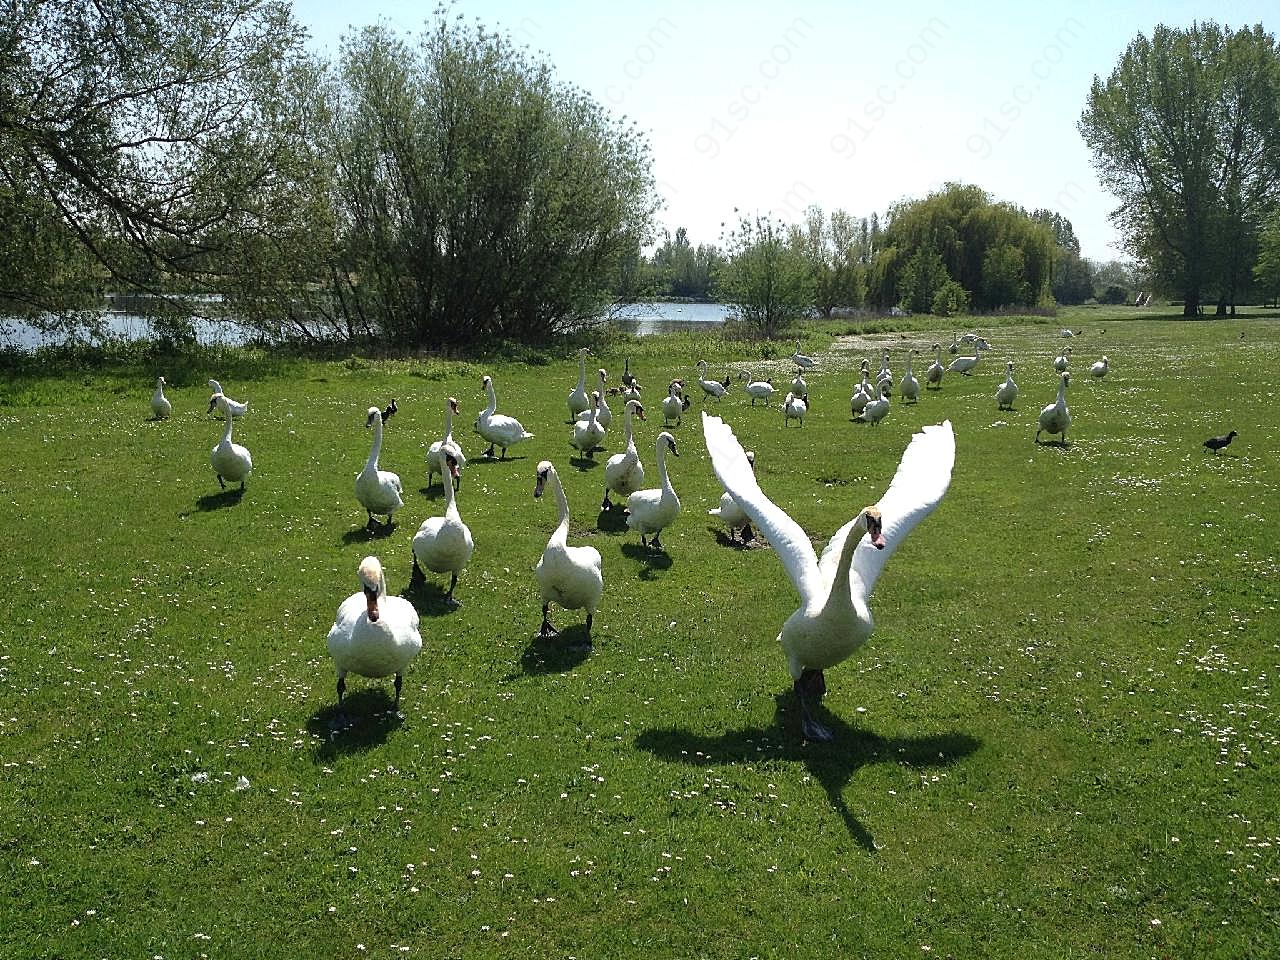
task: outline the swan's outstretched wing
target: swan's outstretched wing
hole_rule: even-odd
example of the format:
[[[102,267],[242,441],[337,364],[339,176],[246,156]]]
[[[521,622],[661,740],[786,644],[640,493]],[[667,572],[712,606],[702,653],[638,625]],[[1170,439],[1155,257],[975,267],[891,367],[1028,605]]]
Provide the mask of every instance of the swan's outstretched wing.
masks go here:
[[[851,589],[865,599],[872,591],[885,564],[912,529],[938,505],[949,486],[955,454],[954,434],[949,419],[941,424],[923,426],[923,432],[914,435],[900,462],[892,483],[877,505],[882,515],[885,548],[878,550],[865,540],[856,549],[850,571]],[[845,539],[856,521],[856,517],[837,531],[823,552],[819,566],[825,578],[832,578]]]
[[[716,476],[745,512],[763,532],[784,566],[789,577],[805,602],[825,592],[822,588],[815,553],[808,537],[794,520],[767,498],[758,485],[755,475],[742,447],[730,427],[719,418],[703,412],[702,419],[704,436]]]

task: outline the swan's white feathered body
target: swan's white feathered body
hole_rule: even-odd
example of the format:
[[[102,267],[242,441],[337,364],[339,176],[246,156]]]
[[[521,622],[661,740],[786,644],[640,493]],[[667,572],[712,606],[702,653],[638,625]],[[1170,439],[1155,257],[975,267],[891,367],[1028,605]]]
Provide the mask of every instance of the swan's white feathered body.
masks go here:
[[[1072,348],[1068,346],[1064,349],[1063,353],[1056,357],[1053,364],[1056,372],[1062,373],[1068,370]]]
[[[403,507],[403,488],[400,478],[396,473],[379,469],[379,459],[383,436],[383,422],[380,410],[376,406],[367,409],[366,429],[373,429],[373,442],[365,466],[355,478],[355,496],[369,514],[369,522],[373,523],[374,515],[385,515],[387,524],[391,523],[393,513]]]
[[[981,358],[980,353],[971,357],[959,356],[952,360],[947,368],[947,372],[953,372],[960,373],[964,375],[971,375],[972,370],[976,367]]]
[[[587,348],[580,348],[579,353],[580,371],[577,385],[569,394],[567,400],[570,419],[575,420],[579,414],[587,410],[591,405],[590,397],[586,390],[586,374],[585,359],[589,352]]]
[[[756,380],[752,375],[748,374],[748,382],[744,390],[751,398],[751,405],[755,405],[756,400],[762,400],[768,403],[775,392],[775,388],[770,380]]]
[[[599,397],[595,413],[596,419],[600,427],[606,431],[610,428],[612,420],[612,413],[607,403],[607,371],[601,367],[597,372],[599,384],[598,389],[592,393],[592,398]],[[574,420],[578,421],[585,421],[590,415],[590,409],[579,414]]]
[[[213,412],[215,408],[220,411],[230,412],[233,417],[241,418],[248,412],[249,403],[236,401],[219,392],[210,396],[208,412]]]
[[[592,404],[588,411],[588,416],[575,420],[571,437],[569,442],[586,456],[593,457],[594,450],[604,438],[606,431],[596,418],[596,411],[601,398],[598,391],[593,391],[591,396]]]
[[[705,360],[700,360],[697,364],[699,375],[698,381],[706,396],[712,396],[718,399],[722,398],[727,391],[726,385],[719,381],[706,379],[708,366]]]
[[[568,547],[569,510],[565,493],[553,465],[548,460],[538,464],[535,497],[540,498],[546,486],[550,485],[558,504],[559,520],[535,568],[535,576],[543,602],[543,636],[555,632],[549,621],[548,605],[553,602],[566,609],[587,609],[587,628],[589,633],[593,616],[603,596],[603,581],[600,553],[592,546]]]
[[[327,639],[328,650],[337,670],[339,704],[343,701],[346,674],[351,673],[371,678],[395,675],[396,698],[398,703],[403,672],[422,647],[418,615],[411,603],[400,597],[388,597],[386,583],[380,562],[373,556],[364,558],[359,568],[362,590],[342,601]]]
[[[861,382],[855,389],[851,397],[851,413],[855,418],[861,414],[869,401],[875,397],[875,391],[870,382],[870,376],[868,371],[864,368]]]
[[[471,532],[461,518],[457,505],[451,476],[447,476],[443,485],[446,498],[446,508],[442,516],[428,518],[420,526],[412,541],[412,550],[414,558],[415,579],[422,575],[418,565],[436,573],[450,573],[452,577],[446,596],[451,600],[458,578],[465,568],[474,550],[474,543]],[[451,472],[454,468],[451,457],[446,454],[446,468]]]
[[[634,437],[632,420],[633,416],[638,416],[641,420],[645,419],[643,406],[636,400],[628,400],[623,413],[625,447],[624,451],[609,458],[605,465],[605,473],[606,488],[602,507],[606,509],[611,507],[610,493],[616,493],[624,498],[643,487],[645,475],[643,466],[639,459]]]
[[[689,407],[690,401],[683,394],[680,381],[673,381],[669,386],[668,396],[664,398],[661,405],[663,411],[664,427],[670,419],[676,419],[676,425],[680,424],[682,417],[682,412]]]
[[[1100,360],[1092,364],[1090,368],[1090,373],[1092,377],[1100,379],[1106,376],[1109,371],[1109,359],[1104,355]]]
[[[239,482],[243,490],[245,481],[252,471],[252,459],[249,450],[245,447],[232,441],[233,415],[229,409],[225,409],[223,413],[225,418],[225,428],[223,438],[211,451],[210,461],[216,473],[221,488],[225,488],[225,481]]]
[[[941,361],[941,347],[939,343],[934,343],[933,348],[935,351],[935,359],[926,370],[926,381],[929,386],[939,390],[944,372],[944,368]]]
[[[659,434],[655,444],[656,461],[661,485],[657,488],[640,490],[631,494],[627,501],[628,516],[627,521],[629,529],[639,532],[644,545],[646,535],[653,534],[653,545],[659,545],[660,532],[674,522],[681,512],[681,505],[672,485],[666,464],[667,451],[678,456],[675,440],[671,434],[665,431]]]
[[[466,463],[466,458],[452,434],[453,417],[460,412],[458,401],[450,396],[446,401],[444,424],[444,436],[430,445],[426,458],[428,470],[427,484],[429,488],[435,474],[441,475],[443,481],[451,472],[445,461],[445,453],[451,455],[456,463],[456,471],[452,473],[455,489],[460,486],[460,474]]]
[[[165,378],[161,376],[157,378],[155,390],[151,399],[151,408],[156,419],[168,419],[172,413],[171,403],[164,395]]]
[[[807,413],[807,403],[805,398],[789,392],[785,397],[783,406],[784,418],[784,427],[789,425],[791,419],[799,420],[799,424],[802,428],[804,419]]]
[[[800,341],[797,342],[796,350],[790,358],[800,370],[809,370],[817,367],[817,361],[812,357],[805,355],[800,352]]]
[[[1019,392],[1019,388],[1013,378],[1013,361],[1006,362],[1006,379],[998,388],[995,395],[1000,410],[1011,410]]]
[[[808,396],[808,387],[807,383],[799,371],[798,371],[791,384],[790,392],[797,396]]]
[[[491,376],[485,375],[482,384],[487,394],[488,400],[486,408],[478,415],[473,427],[474,431],[490,444],[484,456],[493,457],[494,447],[501,447],[500,459],[505,459],[508,449],[518,443],[533,437],[516,418],[496,413],[497,402],[496,393]]]
[[[880,396],[867,402],[857,420],[875,425],[884,419],[890,413],[890,398],[888,393],[882,389]]]
[[[915,350],[908,352],[906,364],[906,370],[899,386],[899,392],[903,399],[914,402],[918,399],[920,385],[912,370],[912,360]]]
[[[816,739],[831,739],[831,732],[811,718],[809,701],[820,698],[825,685],[820,672],[841,662],[856,650],[871,633],[875,625],[867,602],[887,560],[915,526],[939,504],[949,485],[956,450],[950,421],[927,427],[912,437],[888,490],[874,507],[867,507],[832,536],[820,558],[816,556],[807,534],[796,522],[764,495],[733,431],[718,418],[703,414],[703,430],[715,474],[768,539],[800,597],[800,607],[786,620],[778,636],[805,713],[805,734]]]
[[[1065,399],[1066,393],[1070,380],[1070,373],[1063,373],[1055,402],[1043,408],[1039,416],[1039,424],[1035,440],[1039,442],[1040,433],[1060,434],[1063,441],[1065,441],[1065,434],[1071,422],[1070,412]]]

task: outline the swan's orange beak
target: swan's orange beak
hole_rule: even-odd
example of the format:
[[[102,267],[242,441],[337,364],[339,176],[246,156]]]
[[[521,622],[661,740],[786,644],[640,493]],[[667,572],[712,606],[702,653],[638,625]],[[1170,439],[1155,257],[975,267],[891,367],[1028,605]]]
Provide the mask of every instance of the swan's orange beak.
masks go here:
[[[377,592],[365,586],[364,591],[367,603],[367,614],[370,622],[377,622],[380,616],[378,608],[378,596]]]

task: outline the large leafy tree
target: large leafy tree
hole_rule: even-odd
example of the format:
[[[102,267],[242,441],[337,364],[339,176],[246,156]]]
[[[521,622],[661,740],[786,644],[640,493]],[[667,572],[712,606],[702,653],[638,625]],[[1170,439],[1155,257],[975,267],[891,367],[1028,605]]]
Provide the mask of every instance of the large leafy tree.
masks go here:
[[[286,3],[268,0],[6,0],[0,20],[0,208],[16,212],[35,245],[0,245],[6,297],[33,312],[64,307],[107,283],[168,292],[187,286],[217,287],[219,277],[255,268],[239,256],[297,221],[294,201],[305,183],[292,159],[312,141],[296,115],[298,76],[309,69],[301,47],[303,36]]]
[[[1221,311],[1232,308],[1251,261],[1260,218],[1276,203],[1280,182],[1280,57],[1274,39],[1258,26],[1233,31],[1208,21],[1183,30],[1158,26],[1150,39],[1141,34],[1131,42],[1107,81],[1095,78],[1079,127],[1103,182],[1121,201],[1113,216],[1132,252],[1151,263],[1160,281],[1182,295],[1185,316],[1198,316],[1206,299],[1217,298]]]
[[[737,307],[741,317],[760,337],[773,338],[783,333],[798,319],[805,315],[814,303],[815,283],[810,261],[791,240],[786,226],[766,216],[742,217],[728,239],[728,260],[721,272],[718,288],[721,299]]]
[[[492,336],[535,339],[598,316],[622,270],[648,235],[655,202],[647,144],[635,126],[615,119],[581,91],[556,80],[548,63],[535,59],[504,36],[440,14],[414,45],[380,24],[345,38],[336,81],[333,149],[337,162],[334,196],[339,265],[331,277],[334,308],[348,325],[399,346],[464,342]]]

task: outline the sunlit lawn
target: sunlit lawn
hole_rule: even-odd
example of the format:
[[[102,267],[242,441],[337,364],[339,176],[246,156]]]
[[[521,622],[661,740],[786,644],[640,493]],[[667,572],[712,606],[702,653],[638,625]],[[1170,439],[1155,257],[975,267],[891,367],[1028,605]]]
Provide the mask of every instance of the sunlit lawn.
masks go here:
[[[1199,957],[1266,957],[1280,936],[1280,730],[1271,695],[1280,660],[1277,584],[1280,324],[1269,316],[1186,324],[1119,309],[983,327],[996,349],[978,368],[869,428],[848,420],[857,360],[889,345],[896,377],[908,346],[919,347],[918,376],[953,328],[805,340],[821,357],[805,428],[785,428],[779,409],[751,408],[738,380],[715,410],[756,453],[761,486],[821,544],[885,488],[914,429],[950,417],[958,451],[950,493],[893,558],[872,599],[878,629],[862,652],[827,674],[835,745],[804,744],[776,632],[797,599],[770,549],[735,549],[705,511],[719,500],[694,405],[679,426],[671,474],[685,511],[651,556],[616,518],[598,518],[604,459],[621,448],[618,422],[593,466],[576,461],[564,401],[578,374],[569,348],[510,362],[370,361],[245,364],[238,375],[197,366],[10,378],[0,385],[0,515],[7,586],[0,598],[0,884],[0,955],[16,957]],[[478,546],[448,612],[439,576],[417,594],[425,647],[406,675],[401,721],[389,717],[391,683],[350,678],[351,730],[334,724],[335,686],[324,636],[364,554],[381,556],[394,594],[408,587],[412,533],[444,504],[438,484],[425,490],[424,449],[438,437],[447,395],[464,406],[455,430],[469,459],[458,502]],[[570,541],[598,546],[607,583],[590,656],[536,638],[541,610],[531,571],[555,523],[555,504],[533,498],[536,462],[555,461],[575,516]],[[714,375],[742,368],[788,380],[793,369],[748,342],[693,335],[615,343],[590,360],[620,374],[625,355],[646,387],[639,445],[651,483],[665,384],[706,355]],[[401,473],[408,500],[390,535],[369,537],[352,483],[370,448],[363,411],[396,397],[400,411],[387,427],[381,466]],[[207,458],[222,425],[204,413],[209,375],[252,408],[235,430],[256,464],[243,498],[220,494]],[[500,407],[536,434],[505,462],[485,461],[471,428],[485,372],[495,377]],[[1057,389],[1051,361],[1067,341],[1075,348],[1066,446],[1034,444],[1036,416]],[[1012,413],[997,412],[994,393],[1010,357],[1022,392]],[[169,376],[174,419],[149,421],[152,381]],[[1217,457],[1200,443],[1233,427],[1241,435]],[[1086,367],[1106,353],[1112,373],[1092,383]],[[574,628],[583,614],[555,611],[557,626]]]

